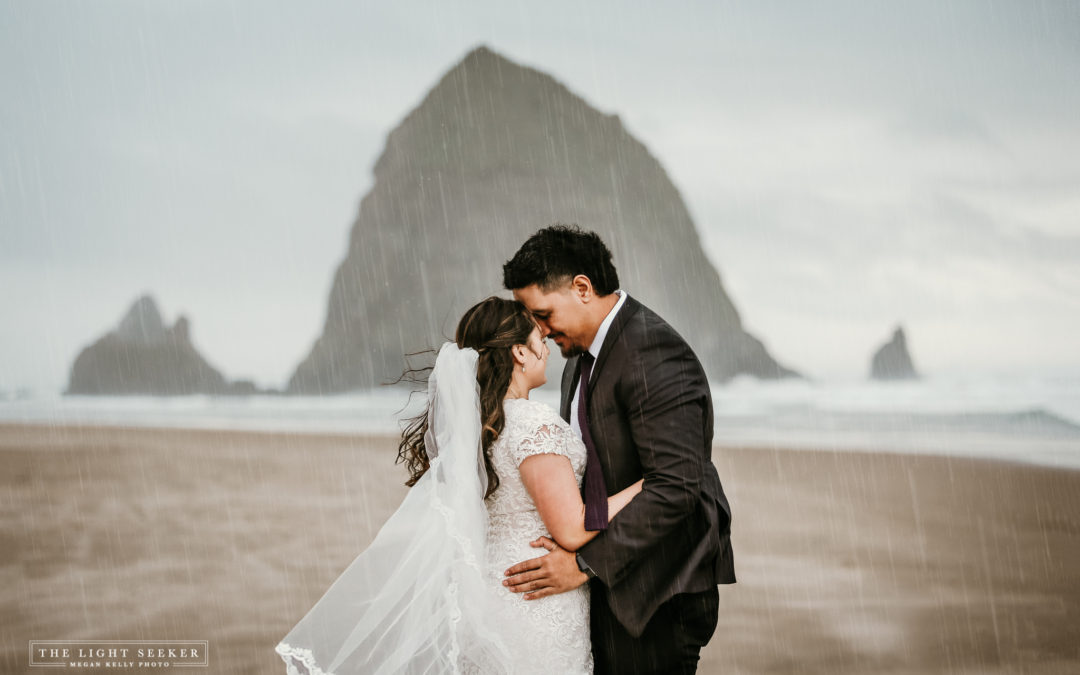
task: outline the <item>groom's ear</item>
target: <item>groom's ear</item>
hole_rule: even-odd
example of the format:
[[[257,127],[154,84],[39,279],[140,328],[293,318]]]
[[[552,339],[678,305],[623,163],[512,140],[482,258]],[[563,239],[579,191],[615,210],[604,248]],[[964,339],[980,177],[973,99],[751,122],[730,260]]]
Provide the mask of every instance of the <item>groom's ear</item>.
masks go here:
[[[574,277],[571,282],[572,290],[575,296],[583,302],[587,303],[596,295],[591,281],[586,275],[580,274]]]

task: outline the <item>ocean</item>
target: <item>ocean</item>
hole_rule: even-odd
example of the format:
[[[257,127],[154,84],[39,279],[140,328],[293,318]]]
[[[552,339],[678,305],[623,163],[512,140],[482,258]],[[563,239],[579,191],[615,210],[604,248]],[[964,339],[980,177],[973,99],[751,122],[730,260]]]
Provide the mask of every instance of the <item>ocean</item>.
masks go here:
[[[760,448],[860,450],[983,457],[1080,470],[1080,377],[953,376],[898,382],[803,380],[765,381],[741,377],[713,388],[715,443]],[[0,423],[81,424],[302,432],[397,433],[404,418],[418,411],[424,398],[401,389],[383,389],[324,397],[247,396],[243,397],[63,396],[59,393],[35,394],[0,401]],[[531,397],[557,407],[558,390],[547,387],[534,391]]]

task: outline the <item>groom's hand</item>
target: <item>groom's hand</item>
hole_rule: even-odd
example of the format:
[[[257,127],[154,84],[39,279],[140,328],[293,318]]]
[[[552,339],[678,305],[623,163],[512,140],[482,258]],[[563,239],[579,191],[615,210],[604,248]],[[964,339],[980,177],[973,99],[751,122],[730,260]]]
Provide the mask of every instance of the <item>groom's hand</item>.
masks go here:
[[[532,600],[573,590],[588,581],[587,575],[578,568],[575,553],[563,549],[546,536],[529,543],[534,547],[544,547],[550,552],[546,555],[516,564],[504,572],[508,578],[503,582],[512,592],[525,593],[524,600]]]

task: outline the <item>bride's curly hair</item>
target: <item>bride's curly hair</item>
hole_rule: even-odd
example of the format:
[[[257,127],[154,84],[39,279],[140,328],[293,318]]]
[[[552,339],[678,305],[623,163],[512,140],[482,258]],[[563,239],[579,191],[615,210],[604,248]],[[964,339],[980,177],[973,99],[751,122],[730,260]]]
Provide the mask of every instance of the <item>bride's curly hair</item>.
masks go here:
[[[530,335],[537,325],[530,312],[519,302],[492,296],[475,305],[464,313],[457,326],[455,341],[459,348],[472,348],[478,352],[477,379],[480,386],[480,403],[482,427],[481,438],[488,483],[485,499],[497,489],[499,480],[491,461],[490,449],[503,430],[505,418],[502,402],[510,384],[514,363],[510,347],[527,343]],[[412,487],[431,466],[424,440],[428,427],[428,415],[426,407],[424,412],[410,420],[404,430],[399,444],[397,462],[404,463],[410,475],[405,485]]]

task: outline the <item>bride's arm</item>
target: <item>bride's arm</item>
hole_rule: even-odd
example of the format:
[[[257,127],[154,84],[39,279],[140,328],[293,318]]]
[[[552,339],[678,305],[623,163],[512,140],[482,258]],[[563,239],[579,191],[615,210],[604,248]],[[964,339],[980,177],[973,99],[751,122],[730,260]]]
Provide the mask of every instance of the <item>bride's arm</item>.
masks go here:
[[[518,466],[523,483],[533,500],[548,531],[559,546],[570,551],[575,551],[597,535],[599,531],[586,531],[584,527],[584,505],[569,458],[556,454],[536,454],[525,458]],[[643,480],[639,481],[608,498],[608,513],[609,521],[641,491]]]

